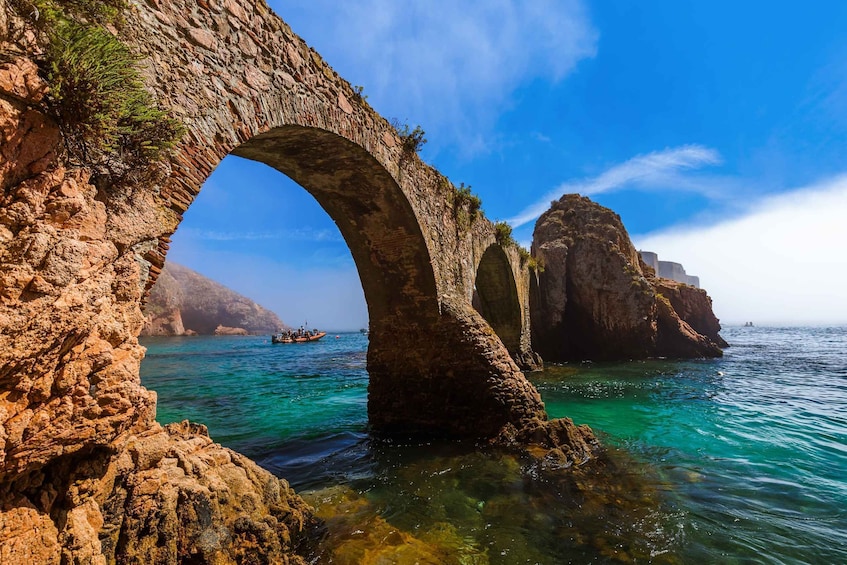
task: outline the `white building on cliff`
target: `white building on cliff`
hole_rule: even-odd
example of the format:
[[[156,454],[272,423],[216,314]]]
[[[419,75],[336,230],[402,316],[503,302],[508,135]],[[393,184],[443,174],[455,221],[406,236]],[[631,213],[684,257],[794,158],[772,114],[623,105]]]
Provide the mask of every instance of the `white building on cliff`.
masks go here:
[[[659,261],[657,253],[647,251],[639,251],[642,259],[645,263],[653,268],[658,276],[664,278],[687,284],[700,289],[699,277],[686,274],[684,267],[680,263],[665,261]]]

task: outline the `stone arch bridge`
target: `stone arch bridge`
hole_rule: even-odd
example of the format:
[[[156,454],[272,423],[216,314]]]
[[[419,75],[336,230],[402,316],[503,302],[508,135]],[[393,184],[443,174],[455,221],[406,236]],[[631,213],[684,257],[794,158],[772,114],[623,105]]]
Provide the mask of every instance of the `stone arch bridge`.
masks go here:
[[[369,107],[359,94],[260,1],[167,2],[150,0],[136,11],[134,43],[148,56],[149,84],[188,128],[172,172],[159,197],[173,219],[156,244],[144,257],[151,265],[150,286],[164,258],[169,232],[219,161],[229,153],[265,163],[292,178],[313,195],[338,226],[354,257],[368,304],[371,331],[368,357],[370,422],[378,430],[495,435],[505,422],[522,420],[541,410],[537,397],[485,323],[470,306],[476,287],[477,303],[515,359],[530,359],[528,312],[528,274],[514,248],[498,246],[491,222],[471,217],[448,180],[420,160],[388,122]],[[505,387],[513,397],[500,397],[498,380],[516,385]]]
[[[186,132],[171,161],[155,179],[116,189],[96,185],[86,170],[57,164],[59,137],[55,125],[32,114],[22,100],[44,96],[29,82],[14,83],[0,98],[5,110],[27,134],[3,148],[8,161],[0,166],[5,194],[0,211],[0,476],[43,467],[70,454],[109,445],[124,433],[149,428],[155,415],[155,394],[139,386],[138,369],[144,351],[136,341],[142,325],[140,304],[164,264],[170,238],[206,178],[228,153],[267,163],[299,183],[317,199],[338,225],[357,265],[369,310],[371,334],[369,352],[369,420],[376,431],[466,437],[515,438],[524,430],[548,426],[541,398],[513,360],[531,364],[528,311],[529,274],[515,247],[498,245],[493,224],[481,217],[474,220],[449,181],[410,151],[394,129],[260,0],[132,0],[121,36],[144,56],[145,80],[161,104],[186,125]]]

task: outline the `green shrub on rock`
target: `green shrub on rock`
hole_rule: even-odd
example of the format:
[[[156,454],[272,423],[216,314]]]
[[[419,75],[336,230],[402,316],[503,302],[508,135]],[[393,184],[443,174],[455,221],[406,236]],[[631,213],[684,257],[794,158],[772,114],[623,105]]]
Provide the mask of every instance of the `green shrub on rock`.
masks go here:
[[[518,246],[512,235],[512,228],[506,221],[499,221],[494,224],[495,234],[495,238],[498,244],[502,247],[513,246]]]
[[[69,158],[104,170],[114,177],[121,177],[133,169],[143,169],[146,164],[157,160],[178,141],[183,131],[182,125],[157,107],[150,93],[145,89],[138,65],[141,58],[104,26],[121,24],[120,13],[127,5],[125,0],[68,0],[61,2],[50,0],[17,0],[15,6],[18,12],[38,30],[43,49],[41,65],[51,90],[45,101],[47,113],[53,117],[61,129]]]
[[[468,228],[476,219],[480,213],[482,203],[480,198],[471,192],[471,186],[461,183],[460,187],[453,187],[452,202],[454,215],[460,228],[464,230]]]
[[[47,50],[48,80],[51,85],[51,110],[63,131],[70,153],[87,160],[110,153],[134,163],[144,159],[155,160],[161,151],[173,147],[180,130],[179,125],[155,106],[150,95],[145,89],[136,65],[138,60],[125,44],[103,28],[72,22],[65,22],[56,26]]]

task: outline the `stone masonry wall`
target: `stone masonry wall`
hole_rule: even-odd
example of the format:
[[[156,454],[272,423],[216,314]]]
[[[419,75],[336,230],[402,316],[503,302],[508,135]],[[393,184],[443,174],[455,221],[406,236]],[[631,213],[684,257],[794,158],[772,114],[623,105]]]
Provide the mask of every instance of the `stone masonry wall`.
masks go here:
[[[96,181],[84,163],[72,167],[65,162],[59,131],[39,106],[47,88],[33,62],[38,56],[33,38],[5,0],[0,0],[2,58],[0,62],[0,321],[0,563],[114,562],[302,562],[310,538],[318,529],[308,510],[286,484],[247,460],[212,443],[200,426],[162,428],[155,423],[155,394],[141,387],[137,371],[144,352],[136,340],[143,321],[140,304],[163,267],[170,237],[211,171],[230,152],[265,162],[291,176],[313,194],[337,222],[357,263],[369,305],[371,324],[369,415],[375,430],[467,436],[544,445],[572,463],[590,457],[596,446],[589,430],[565,421],[547,422],[543,405],[484,319],[469,305],[479,259],[494,239],[488,220],[459,225],[449,182],[402,147],[402,139],[330,67],[259,0],[133,0],[119,35],[144,56],[145,82],[160,104],[186,125],[186,134],[169,162],[144,174],[145,182],[113,185]],[[506,250],[522,298],[528,285],[515,251]]]

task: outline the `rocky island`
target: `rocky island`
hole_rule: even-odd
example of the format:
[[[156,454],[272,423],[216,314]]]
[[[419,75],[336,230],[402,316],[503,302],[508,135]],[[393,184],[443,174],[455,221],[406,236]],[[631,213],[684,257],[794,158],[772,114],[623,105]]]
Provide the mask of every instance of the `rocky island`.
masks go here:
[[[533,345],[545,360],[554,361],[643,359],[649,357],[717,357],[726,344],[718,334],[720,325],[712,310],[711,301],[705,291],[690,285],[659,277],[635,249],[618,215],[582,196],[569,193],[557,201],[536,222],[531,251],[545,267],[537,279],[531,299],[531,313]]]

